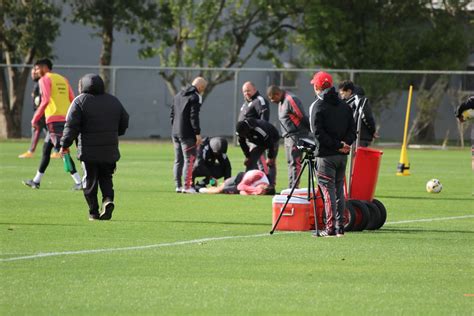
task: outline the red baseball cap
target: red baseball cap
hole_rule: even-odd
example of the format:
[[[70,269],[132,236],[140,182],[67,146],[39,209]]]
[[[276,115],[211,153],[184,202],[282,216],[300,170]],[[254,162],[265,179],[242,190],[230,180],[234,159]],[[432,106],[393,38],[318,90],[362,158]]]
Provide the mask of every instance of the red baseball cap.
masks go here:
[[[314,74],[312,80],[309,82],[314,85],[317,89],[324,90],[333,86],[333,81],[332,76],[328,73],[321,71]]]

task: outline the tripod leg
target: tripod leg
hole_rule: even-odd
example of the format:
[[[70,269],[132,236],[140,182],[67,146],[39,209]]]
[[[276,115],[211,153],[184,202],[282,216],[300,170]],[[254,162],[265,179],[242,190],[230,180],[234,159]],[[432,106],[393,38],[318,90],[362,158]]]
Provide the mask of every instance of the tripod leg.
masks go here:
[[[273,234],[284,212],[289,201],[292,196],[294,191],[296,188],[296,184],[299,182],[302,175],[304,171],[307,164],[308,164],[308,161],[305,157],[304,159],[304,163],[302,168],[299,173],[296,181],[291,189],[291,190],[283,207],[282,207],[278,217],[270,232],[270,234]]]
[[[313,202],[313,211],[315,222],[315,231],[318,232],[318,221],[316,203],[317,198],[316,191],[315,179],[316,177],[316,169],[314,165],[312,164],[316,162],[311,162],[309,169],[310,173],[309,178],[310,185],[308,188],[308,195],[310,194],[309,190],[311,190]]]

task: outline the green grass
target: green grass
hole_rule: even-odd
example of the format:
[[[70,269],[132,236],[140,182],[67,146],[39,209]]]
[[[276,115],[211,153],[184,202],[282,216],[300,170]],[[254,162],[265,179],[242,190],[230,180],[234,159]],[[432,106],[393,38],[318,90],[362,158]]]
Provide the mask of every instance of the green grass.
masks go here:
[[[0,259],[47,253],[154,245],[214,237],[249,236],[253,237],[203,241],[142,249],[64,255],[0,262],[0,315],[141,314],[346,314],[473,315],[474,309],[474,288],[474,217],[423,222],[395,223],[399,221],[474,215],[469,150],[423,151],[408,151],[412,176],[395,177],[400,149],[384,150],[376,196],[386,205],[388,212],[387,225],[375,232],[348,233],[344,238],[316,239],[305,233],[267,235],[271,227],[271,197],[175,195],[172,177],[172,146],[168,143],[124,143],[121,147],[123,156],[115,176],[116,210],[111,222],[88,222],[86,204],[81,193],[71,191],[72,179],[62,169],[62,161],[53,160],[38,191],[22,186],[21,181],[34,175],[39,159],[21,160],[15,157],[27,148],[27,142],[0,142]],[[425,193],[424,185],[431,178],[439,178],[444,187],[439,195]],[[283,149],[279,161],[278,189],[284,188],[287,183]],[[242,158],[238,148],[231,147],[230,152],[235,173],[242,168]]]

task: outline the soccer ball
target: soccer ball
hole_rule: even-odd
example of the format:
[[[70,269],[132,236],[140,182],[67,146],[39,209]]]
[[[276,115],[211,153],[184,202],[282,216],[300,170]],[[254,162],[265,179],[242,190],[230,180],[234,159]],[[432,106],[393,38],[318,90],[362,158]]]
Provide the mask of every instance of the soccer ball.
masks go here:
[[[432,193],[440,193],[442,189],[443,186],[442,185],[438,179],[432,179],[427,182],[426,187],[427,192]]]

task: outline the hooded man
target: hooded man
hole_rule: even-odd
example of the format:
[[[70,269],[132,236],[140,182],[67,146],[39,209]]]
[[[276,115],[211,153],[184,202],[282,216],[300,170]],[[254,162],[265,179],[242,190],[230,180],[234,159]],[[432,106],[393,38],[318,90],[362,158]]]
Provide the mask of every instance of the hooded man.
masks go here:
[[[193,183],[196,177],[206,177],[197,184],[200,187],[204,187],[211,182],[211,179],[218,179],[222,177],[225,179],[231,177],[231,164],[227,155],[228,143],[226,139],[221,137],[211,137],[213,138],[205,137],[198,150],[196,162],[193,167]]]
[[[319,186],[322,192],[325,203],[324,207],[326,214],[326,228],[321,231],[316,231],[314,236],[321,237],[325,237],[336,236],[340,237],[344,235],[343,213],[345,208],[344,193],[343,186],[348,153],[351,145],[354,141],[356,136],[356,129],[351,110],[344,101],[340,99],[333,85],[333,81],[331,75],[325,72],[317,72],[311,81],[316,95],[316,99],[310,107],[310,124],[311,130],[314,135],[316,144],[315,155],[317,157],[316,166]]]
[[[63,155],[69,152],[69,148],[76,139],[78,150],[78,158],[81,162],[84,170],[83,189],[84,195],[89,207],[89,220],[110,220],[114,209],[114,194],[112,177],[116,167],[116,163],[120,158],[118,137],[125,134],[126,129],[128,128],[129,116],[119,100],[115,96],[105,93],[104,83],[100,76],[93,74],[87,74],[79,80],[79,95],[73,101],[66,118],[66,123],[63,136],[61,140],[61,154]],[[99,186],[102,193],[102,206],[100,214],[97,196]]]

